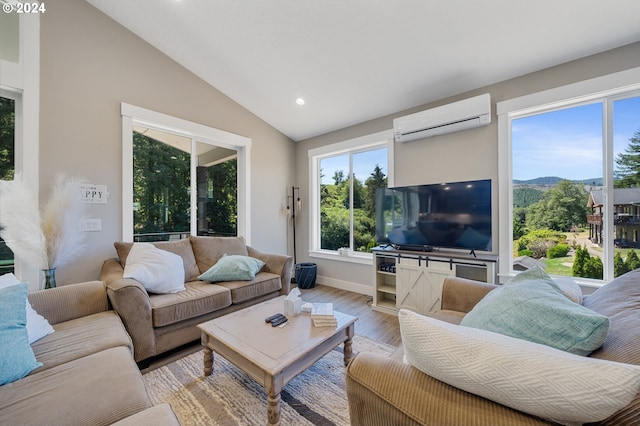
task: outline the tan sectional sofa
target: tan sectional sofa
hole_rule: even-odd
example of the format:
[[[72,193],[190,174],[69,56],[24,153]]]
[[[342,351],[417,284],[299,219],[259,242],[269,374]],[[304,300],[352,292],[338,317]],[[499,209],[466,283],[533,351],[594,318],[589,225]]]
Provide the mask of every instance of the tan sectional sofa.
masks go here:
[[[126,424],[180,425],[170,407],[165,404],[153,407],[145,389],[141,374],[133,358],[131,341],[122,323],[114,311],[110,310],[104,282],[94,281],[34,292],[29,295],[29,300],[34,309],[52,325],[55,331],[32,344],[35,357],[44,365],[22,379],[0,386],[0,425],[92,425]]]
[[[185,271],[185,291],[169,294],[155,294],[147,292],[142,284],[133,279],[122,278],[127,257],[133,243],[115,243],[118,258],[109,259],[104,262],[100,278],[106,283],[109,298],[113,307],[119,314],[133,342],[135,361],[140,362],[200,338],[197,324],[265,300],[289,293],[293,258],[289,256],[262,253],[246,245],[242,237],[193,237],[177,241],[152,243],[157,247],[176,254],[182,258]],[[224,254],[250,256],[261,260],[266,264],[253,280],[210,283],[198,280],[198,276],[216,263]]]
[[[446,384],[397,359],[389,359],[373,353],[360,353],[352,361],[348,368],[346,381],[351,421],[352,425],[372,426],[381,425],[425,425],[452,426],[463,425],[490,426],[547,425],[552,423],[496,403]],[[640,270],[635,270],[620,277],[585,298],[583,305],[590,309],[608,317],[611,325],[604,344],[588,356],[628,364],[640,365]],[[436,318],[456,324],[490,291],[497,286],[459,278],[450,277],[445,280],[442,298],[442,310],[432,315]],[[640,424],[640,393],[624,408],[605,420],[594,424],[612,426]]]

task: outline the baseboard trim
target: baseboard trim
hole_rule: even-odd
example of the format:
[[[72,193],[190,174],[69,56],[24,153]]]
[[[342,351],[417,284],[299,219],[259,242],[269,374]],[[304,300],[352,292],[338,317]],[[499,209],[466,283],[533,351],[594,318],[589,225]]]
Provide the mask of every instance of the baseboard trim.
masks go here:
[[[352,292],[369,296],[373,296],[373,287],[366,285],[337,279],[319,275],[316,278],[316,282],[319,284]]]

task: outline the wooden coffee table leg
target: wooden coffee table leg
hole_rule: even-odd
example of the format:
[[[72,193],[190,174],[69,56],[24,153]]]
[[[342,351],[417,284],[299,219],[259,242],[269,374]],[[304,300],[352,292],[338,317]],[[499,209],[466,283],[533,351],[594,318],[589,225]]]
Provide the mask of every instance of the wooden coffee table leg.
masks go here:
[[[354,325],[352,324],[346,329],[347,337],[344,343],[344,351],[343,349],[344,357],[344,364],[346,367],[349,363],[353,355],[352,348],[352,340],[354,333]]]
[[[269,391],[267,399],[267,407],[268,425],[280,425],[280,403],[281,397],[280,393],[275,394]]]
[[[204,375],[207,376],[211,375],[213,370],[213,350],[207,347],[204,347]]]

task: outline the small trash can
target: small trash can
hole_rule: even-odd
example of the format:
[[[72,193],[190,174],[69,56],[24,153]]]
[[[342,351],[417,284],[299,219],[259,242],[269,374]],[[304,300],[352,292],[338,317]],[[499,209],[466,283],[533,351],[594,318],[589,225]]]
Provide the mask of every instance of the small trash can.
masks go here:
[[[303,289],[307,289],[314,288],[316,279],[317,271],[317,265],[314,263],[300,263],[295,265],[295,277],[298,288]]]

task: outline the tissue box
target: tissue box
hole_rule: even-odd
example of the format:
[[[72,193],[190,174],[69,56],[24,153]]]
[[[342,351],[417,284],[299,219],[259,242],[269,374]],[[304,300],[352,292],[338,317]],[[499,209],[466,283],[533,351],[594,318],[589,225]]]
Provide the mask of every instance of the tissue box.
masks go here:
[[[285,315],[289,315],[296,316],[300,314],[302,310],[302,303],[303,305],[302,299],[298,298],[294,300],[284,300],[284,313]]]

